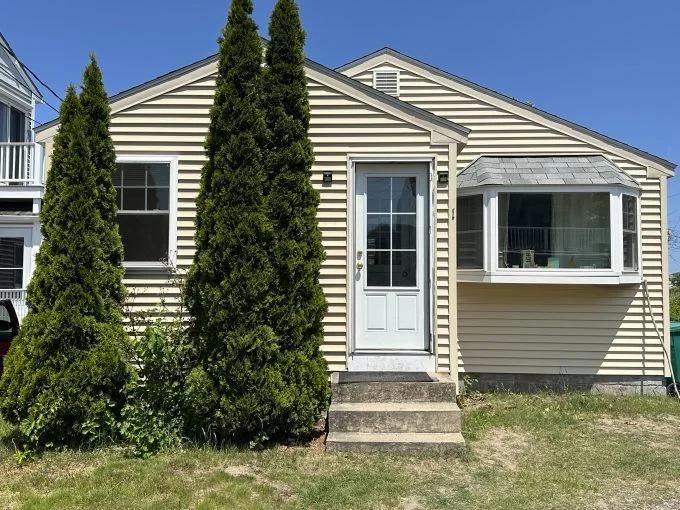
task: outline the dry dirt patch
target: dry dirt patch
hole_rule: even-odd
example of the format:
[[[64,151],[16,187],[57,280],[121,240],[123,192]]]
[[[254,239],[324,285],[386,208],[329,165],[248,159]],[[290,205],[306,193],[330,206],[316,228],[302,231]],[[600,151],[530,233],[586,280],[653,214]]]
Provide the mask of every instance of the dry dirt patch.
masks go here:
[[[516,470],[520,461],[528,447],[530,443],[530,434],[502,427],[495,427],[487,430],[474,447],[475,452],[481,463],[488,465],[496,465],[509,470]]]
[[[71,479],[80,478],[89,476],[105,462],[100,459],[91,459],[83,460],[75,458],[73,460],[61,463],[48,462],[38,462],[38,461],[21,464],[7,462],[5,465],[0,465],[0,478],[5,478],[9,479],[14,476],[27,476],[44,473],[49,473],[50,480]]]
[[[292,489],[287,485],[281,482],[271,479],[264,475],[261,471],[254,467],[249,465],[241,465],[237,466],[229,466],[224,470],[228,475],[239,478],[245,477],[254,479],[259,484],[275,489],[284,500],[294,500],[296,497]]]
[[[663,416],[652,418],[641,416],[633,417],[604,417],[594,422],[593,426],[597,429],[611,433],[621,433],[626,434],[635,433],[658,438],[661,437],[673,438],[677,437],[677,430],[680,429],[680,418],[673,416]]]

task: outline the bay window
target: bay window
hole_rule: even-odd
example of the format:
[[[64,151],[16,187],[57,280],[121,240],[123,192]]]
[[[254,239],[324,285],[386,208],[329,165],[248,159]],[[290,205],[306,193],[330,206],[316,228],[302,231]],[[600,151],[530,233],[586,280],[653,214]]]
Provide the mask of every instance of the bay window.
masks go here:
[[[459,190],[456,213],[458,270],[459,281],[483,281],[507,283],[633,283],[639,281],[639,202],[637,190],[614,186],[582,186],[487,186]]]
[[[176,235],[174,231],[176,205],[174,200],[176,179],[173,160],[153,158],[119,158],[113,178],[115,188],[117,193],[118,223],[124,249],[124,259],[126,267],[144,266],[161,267],[168,261],[173,259]]]

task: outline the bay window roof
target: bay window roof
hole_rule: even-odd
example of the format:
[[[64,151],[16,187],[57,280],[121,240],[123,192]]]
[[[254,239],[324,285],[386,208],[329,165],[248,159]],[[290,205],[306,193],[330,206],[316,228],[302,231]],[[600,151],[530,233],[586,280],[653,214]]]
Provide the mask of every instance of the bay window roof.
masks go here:
[[[550,186],[569,185],[617,185],[639,190],[639,184],[609,160],[601,155],[575,155],[573,156],[481,156],[459,174],[457,180],[458,189],[472,188],[482,186],[525,186],[546,185]]]

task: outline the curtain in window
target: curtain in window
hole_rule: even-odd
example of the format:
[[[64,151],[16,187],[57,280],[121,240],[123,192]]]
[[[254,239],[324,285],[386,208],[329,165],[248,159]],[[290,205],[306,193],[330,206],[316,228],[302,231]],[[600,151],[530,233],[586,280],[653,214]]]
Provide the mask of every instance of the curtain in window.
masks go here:
[[[551,245],[553,255],[548,262],[548,266],[564,268],[611,268],[610,257],[610,238],[609,193],[557,193],[552,195],[552,223],[550,231]]]

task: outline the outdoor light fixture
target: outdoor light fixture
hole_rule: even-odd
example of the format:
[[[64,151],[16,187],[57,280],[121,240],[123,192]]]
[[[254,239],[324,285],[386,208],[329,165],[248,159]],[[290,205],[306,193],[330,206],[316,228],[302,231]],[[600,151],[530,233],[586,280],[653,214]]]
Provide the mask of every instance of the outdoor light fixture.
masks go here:
[[[324,171],[323,174],[323,183],[328,184],[332,183],[332,172],[330,171]]]
[[[437,182],[440,184],[448,184],[449,180],[449,172],[447,171],[438,171],[438,177]]]

